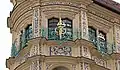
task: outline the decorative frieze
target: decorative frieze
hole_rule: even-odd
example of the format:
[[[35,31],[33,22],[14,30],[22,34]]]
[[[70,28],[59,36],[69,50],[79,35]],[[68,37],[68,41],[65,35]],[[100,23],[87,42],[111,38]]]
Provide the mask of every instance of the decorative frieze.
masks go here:
[[[64,47],[60,46],[52,46],[54,47],[50,47],[50,55],[58,55],[71,56],[72,52],[71,54],[72,50],[71,47],[65,46]]]

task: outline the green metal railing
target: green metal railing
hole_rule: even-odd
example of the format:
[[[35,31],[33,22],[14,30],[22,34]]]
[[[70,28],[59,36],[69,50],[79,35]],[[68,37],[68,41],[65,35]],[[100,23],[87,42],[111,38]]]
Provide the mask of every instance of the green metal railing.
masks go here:
[[[32,34],[32,28],[30,27],[31,28],[27,28],[29,29],[24,31],[26,32],[22,31],[20,37],[20,47],[17,51],[17,48],[15,48],[19,46],[15,46],[16,42],[15,40],[14,43],[12,45],[11,52],[11,56],[17,56],[21,49],[25,48],[26,47],[29,40],[32,39],[33,35]]]
[[[110,43],[106,41],[102,44],[100,42],[98,38],[97,40],[97,36],[96,38],[91,40],[89,37],[89,39],[90,43],[91,41],[99,51],[100,52],[103,54],[112,54],[115,50],[115,45],[112,43]]]
[[[98,38],[96,37],[89,37],[89,39],[87,39],[95,45],[95,46],[99,51],[100,52],[103,54],[112,54],[115,50],[115,45],[113,43],[109,43],[105,41],[104,44],[101,44]],[[26,47],[29,40],[33,38],[33,36],[32,29],[28,30],[30,32],[27,33],[23,32],[20,37],[21,37],[20,40],[20,48],[18,52],[15,45],[15,41],[12,45],[11,52],[11,56],[17,56],[21,49],[25,48]],[[82,33],[79,33],[76,29],[73,34],[75,35],[71,36],[74,38],[72,38],[73,40],[78,39],[82,39],[81,34]],[[46,35],[48,34],[47,31],[48,33],[47,29],[48,30],[47,28],[41,28],[40,31],[41,37],[45,37],[43,38],[48,37]],[[63,42],[59,41],[56,42],[60,42],[60,44],[65,41],[69,41],[67,40],[62,40],[62,41]]]

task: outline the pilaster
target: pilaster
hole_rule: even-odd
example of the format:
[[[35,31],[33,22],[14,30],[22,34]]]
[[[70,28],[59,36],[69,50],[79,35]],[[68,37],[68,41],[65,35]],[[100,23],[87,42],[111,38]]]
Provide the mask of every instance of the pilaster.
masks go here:
[[[86,6],[83,5],[80,11],[80,24],[81,34],[81,38],[84,39],[88,40],[88,22],[87,13]]]
[[[33,8],[34,13],[33,16],[33,25],[32,23],[33,27],[33,38],[39,37],[40,35],[40,29],[39,31],[40,28],[40,24],[39,26],[40,20],[39,21],[40,15],[39,17],[40,13],[39,11],[40,11],[39,7],[37,8]]]

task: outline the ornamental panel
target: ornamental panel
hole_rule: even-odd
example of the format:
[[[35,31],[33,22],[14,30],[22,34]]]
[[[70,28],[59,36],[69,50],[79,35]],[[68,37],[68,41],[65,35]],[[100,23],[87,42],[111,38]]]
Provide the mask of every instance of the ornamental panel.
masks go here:
[[[61,47],[63,46],[53,46],[55,47],[50,47],[50,55],[58,55],[71,56],[72,52],[72,51],[71,47],[65,46]]]

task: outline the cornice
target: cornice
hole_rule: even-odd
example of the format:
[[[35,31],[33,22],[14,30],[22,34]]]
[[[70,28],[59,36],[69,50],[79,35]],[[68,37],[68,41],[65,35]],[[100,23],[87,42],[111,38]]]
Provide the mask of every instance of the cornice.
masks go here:
[[[120,15],[116,14],[116,13],[109,10],[105,8],[93,3],[94,4],[89,5],[88,7],[88,11],[96,15],[109,21],[115,23],[120,23],[119,16],[120,18]]]

